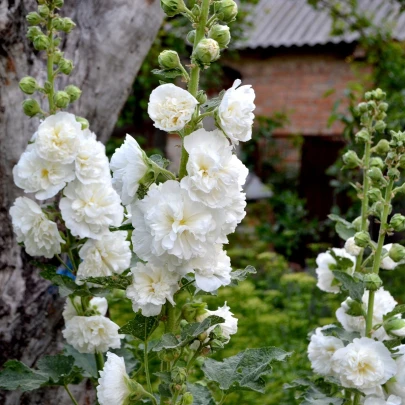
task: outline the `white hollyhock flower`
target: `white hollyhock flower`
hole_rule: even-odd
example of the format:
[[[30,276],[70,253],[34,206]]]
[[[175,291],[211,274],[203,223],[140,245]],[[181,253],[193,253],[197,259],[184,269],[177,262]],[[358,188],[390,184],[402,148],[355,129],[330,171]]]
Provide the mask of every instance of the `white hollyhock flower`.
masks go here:
[[[394,354],[399,356],[395,360],[397,367],[397,372],[393,381],[389,381],[386,385],[387,392],[391,395],[399,396],[405,404],[405,345],[401,345],[395,348],[399,350]]]
[[[126,240],[127,236],[127,231],[116,231],[102,236],[100,240],[95,240],[91,239],[87,240],[80,250],[79,255],[82,260],[79,266],[77,274],[76,283],[81,284],[83,279],[90,277],[101,277],[110,276],[115,273],[120,274],[125,270],[129,268],[131,257],[130,242]]]
[[[111,185],[99,183],[85,185],[76,180],[68,185],[64,191],[64,196],[61,200],[59,205],[63,219],[73,235],[82,238],[91,238],[99,240],[104,235],[108,234],[110,225],[117,227],[121,225],[123,218],[123,207],[121,206],[119,197]]]
[[[350,315],[347,313],[354,301],[350,298],[347,298],[341,305],[341,306],[336,312],[336,316],[338,320],[342,325],[344,329],[350,332],[358,332],[364,335],[365,333],[365,319],[363,315],[355,316]],[[373,325],[375,325],[383,323],[383,316],[392,311],[396,307],[397,303],[390,293],[382,287],[375,292],[373,318]],[[372,336],[380,341],[390,339],[383,327],[381,327],[375,331]],[[368,306],[369,292],[367,289],[362,296],[362,311],[366,313]]]
[[[110,172],[108,159],[105,150],[105,146],[100,142],[96,140],[94,133],[93,136],[83,136],[80,140],[80,146],[75,159],[75,165],[76,175],[80,182],[84,184],[99,183],[107,184],[111,182]]]
[[[344,347],[343,342],[339,339],[333,336],[324,336],[322,332],[324,329],[329,327],[330,325],[321,328],[317,328],[315,332],[311,337],[310,342],[308,348],[308,357],[311,363],[312,369],[317,373],[325,376],[332,375],[332,367],[331,360],[334,353],[339,349]]]
[[[384,400],[386,399],[375,396],[367,396],[364,401],[364,405],[402,405],[402,401],[401,398],[393,395],[390,395],[387,400]]]
[[[230,340],[230,336],[237,333],[238,320],[230,310],[230,308],[225,301],[224,307],[220,307],[215,311],[207,310],[205,314],[197,319],[200,322],[209,316],[218,316],[224,318],[226,322],[219,324],[221,328],[223,336],[228,339],[227,342]],[[216,326],[215,325],[207,330],[208,335]]]
[[[189,154],[189,158],[187,164],[187,171],[188,175],[181,180],[181,187],[188,191],[190,198],[194,201],[201,202],[212,208],[222,208],[232,204],[233,192],[240,192],[242,186],[245,182],[248,174],[248,170],[232,151],[232,147],[227,140],[219,130],[209,132],[204,129],[200,129],[184,138],[184,147]]]
[[[80,315],[82,312],[81,301],[81,297],[75,296],[73,299],[68,297],[65,303],[64,310],[62,314],[65,322],[70,321],[74,317]],[[99,315],[105,316],[107,312],[108,308],[108,303],[105,297],[93,297],[89,302],[89,308],[90,310],[98,312],[98,316]]]
[[[68,343],[81,353],[88,353],[105,352],[110,348],[119,348],[121,344],[121,339],[125,336],[118,334],[119,326],[109,319],[101,315],[96,315],[92,316],[75,316],[66,322],[65,329],[61,332]]]
[[[128,398],[131,393],[129,382],[129,377],[126,371],[124,358],[118,356],[110,352],[107,352],[107,360],[105,363],[103,370],[100,371],[100,377],[98,380],[99,385],[97,387],[97,398],[100,405],[126,405],[128,401]]]
[[[154,89],[151,94],[148,106],[148,113],[150,117],[154,122],[154,126],[159,129],[169,132],[180,131],[190,121],[197,105],[198,105],[198,101],[187,91],[173,84],[163,84]]]
[[[346,240],[344,247],[346,251],[346,252],[353,256],[357,256],[361,253],[362,249],[362,248],[356,245],[354,237],[351,237]]]
[[[338,376],[343,387],[352,388],[356,388],[368,394],[374,393],[377,386],[384,384],[397,373],[397,364],[391,357],[391,353],[382,343],[366,337],[358,339],[354,339],[352,343],[343,348],[337,350],[332,357],[332,368],[334,372]]]
[[[39,127],[35,139],[35,148],[39,156],[49,161],[63,163],[70,163],[74,161],[79,149],[80,142],[80,138],[82,134],[81,124],[77,122],[74,115],[66,112],[58,112],[57,114],[51,115],[42,122]]]
[[[46,160],[39,157],[35,149],[30,145],[22,155],[18,163],[13,169],[14,183],[21,188],[27,193],[36,193],[35,196],[37,199],[42,200],[55,196],[60,190],[64,188],[66,184],[75,179],[74,164],[63,164]]]
[[[131,206],[132,216],[132,223],[135,229],[132,234],[133,251],[143,260],[149,260],[154,256],[160,256],[167,253],[176,257],[181,260],[186,260],[204,255],[217,239],[221,230],[221,215],[205,206],[190,199],[186,191],[182,189],[177,181],[170,180],[158,185],[152,185],[145,197]]]
[[[340,290],[339,285],[332,285],[335,279],[330,267],[337,264],[335,259],[330,252],[324,252],[326,253],[321,253],[317,256],[316,261],[317,266],[316,271],[318,278],[317,287],[323,291],[337,294]],[[346,271],[350,274],[353,274],[356,262],[356,258],[350,254],[345,251],[345,249],[334,248],[330,249],[332,250],[336,256],[346,258],[351,260],[353,264],[352,268],[351,268]]]
[[[140,309],[143,316],[154,316],[159,315],[164,304],[168,301],[174,306],[175,304],[173,296],[179,288],[178,282],[179,278],[177,274],[169,271],[164,267],[154,267],[149,263],[145,264],[138,262],[131,270],[133,277],[133,281],[126,291],[126,295],[132,302],[133,309],[136,313]]]
[[[384,269],[385,270],[394,270],[397,266],[401,264],[405,264],[405,260],[404,260],[397,262],[396,262],[389,257],[388,254],[391,249],[393,245],[394,244],[388,244],[383,246],[383,249],[387,251],[387,253],[385,257],[381,260],[380,268]]]
[[[226,91],[218,108],[218,119],[220,127],[233,143],[237,145],[240,141],[245,142],[251,139],[252,135],[252,128],[254,117],[253,112],[255,108],[254,100],[255,98],[255,93],[251,86],[249,85],[240,86],[241,80],[237,79],[231,88]]]
[[[111,159],[110,166],[111,170],[113,173],[113,186],[120,196],[121,200],[124,205],[130,205],[136,198],[136,193],[139,187],[139,181],[144,177],[148,170],[148,166],[145,162],[144,153],[135,139],[131,136],[127,134],[124,143],[116,150]]]
[[[226,251],[223,250],[222,245],[216,245],[213,251],[200,258],[191,259],[190,266],[195,270],[195,279],[197,287],[202,290],[208,292],[216,291],[219,287],[229,285],[231,281],[231,271],[232,271],[230,258],[227,256]]]
[[[51,258],[56,254],[62,253],[60,243],[65,243],[59,233],[56,223],[49,220],[43,212],[38,204],[26,197],[18,197],[10,209],[10,214],[12,218],[12,224],[19,243],[23,242],[27,253],[32,256],[43,256],[46,258]]]

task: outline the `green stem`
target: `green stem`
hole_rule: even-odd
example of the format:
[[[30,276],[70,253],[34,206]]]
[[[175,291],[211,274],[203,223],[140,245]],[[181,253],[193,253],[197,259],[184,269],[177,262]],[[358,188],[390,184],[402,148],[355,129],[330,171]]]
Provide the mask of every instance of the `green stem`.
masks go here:
[[[50,84],[50,89],[48,93],[49,111],[50,114],[54,114],[56,111],[54,103],[54,70],[53,72],[54,64],[54,53],[53,38],[52,19],[51,15],[48,19],[47,27],[48,33],[48,38],[50,42],[50,48],[47,53],[47,80]]]
[[[361,394],[357,393],[356,393],[353,400],[353,405],[358,405],[360,404]]]
[[[179,180],[180,180],[187,175],[186,167],[188,160],[188,153],[185,149],[183,143],[181,153],[181,158],[179,172]]]
[[[227,396],[227,394],[223,393],[220,401],[218,404],[218,405],[222,405],[224,403]]]
[[[58,254],[55,254],[55,256],[58,260],[66,269],[70,271],[72,269],[69,269],[69,268],[66,264]]]
[[[96,364],[98,373],[98,375],[100,371],[104,369],[104,360],[103,353],[99,352],[96,352],[95,355]]]
[[[75,398],[74,398],[67,385],[64,385],[64,387],[69,396],[71,400],[74,405],[78,405],[78,403]]]
[[[174,405],[176,405],[176,401],[177,401],[179,395],[179,391],[176,391],[174,395],[173,396],[171,404]]]
[[[175,309],[173,305],[171,303],[167,302],[166,307],[167,320],[165,326],[165,332],[168,333],[174,333],[176,325],[176,322]]]
[[[148,390],[151,394],[153,392],[151,384],[149,368],[148,349],[148,342],[149,341],[145,340],[144,347],[144,365],[146,378],[147,382]]]
[[[384,243],[385,239],[387,221],[390,209],[390,204],[392,196],[392,192],[394,183],[394,180],[390,180],[388,185],[386,189],[384,203],[383,213],[381,219],[379,235],[376,252],[375,252],[373,264],[372,273],[378,274],[380,266],[381,256]],[[370,291],[367,311],[366,324],[366,337],[371,335],[373,316],[374,303],[375,291]]]

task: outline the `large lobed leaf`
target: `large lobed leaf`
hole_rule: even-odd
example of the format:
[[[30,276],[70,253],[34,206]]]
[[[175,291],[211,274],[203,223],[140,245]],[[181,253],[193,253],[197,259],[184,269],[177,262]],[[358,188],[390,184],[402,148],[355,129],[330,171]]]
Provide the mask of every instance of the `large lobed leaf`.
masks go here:
[[[129,334],[139,339],[144,342],[145,342],[159,325],[159,317],[146,317],[139,313],[137,313],[134,319],[130,321],[122,327],[120,328],[119,333],[125,334]]]

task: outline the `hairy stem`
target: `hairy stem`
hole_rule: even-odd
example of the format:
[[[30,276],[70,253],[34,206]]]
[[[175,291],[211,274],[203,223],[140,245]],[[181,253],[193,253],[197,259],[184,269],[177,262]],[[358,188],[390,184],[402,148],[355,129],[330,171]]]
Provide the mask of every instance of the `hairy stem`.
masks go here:
[[[357,393],[354,395],[353,404],[354,405],[358,405],[360,404],[361,394]]]
[[[149,368],[148,349],[148,342],[149,341],[145,340],[144,345],[144,363],[145,373],[147,384],[148,390],[151,394],[153,392],[151,384]]]
[[[49,107],[49,113],[54,114],[56,110],[55,108],[54,99],[54,54],[53,36],[52,21],[52,17],[51,14],[48,18],[47,26],[48,36],[51,45],[47,52],[47,80],[50,84],[50,88],[48,94],[47,92]]]
[[[70,391],[67,385],[64,385],[64,387],[69,396],[71,400],[74,405],[78,405],[78,403]]]
[[[98,373],[98,375],[100,371],[104,369],[104,358],[103,353],[99,352],[96,352],[95,355],[96,364]]]

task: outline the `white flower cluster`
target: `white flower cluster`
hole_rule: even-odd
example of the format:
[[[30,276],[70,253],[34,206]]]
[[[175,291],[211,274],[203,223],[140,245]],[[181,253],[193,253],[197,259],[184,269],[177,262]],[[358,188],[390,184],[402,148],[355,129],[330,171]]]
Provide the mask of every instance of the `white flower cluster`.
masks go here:
[[[119,348],[121,344],[121,339],[125,336],[118,334],[119,326],[105,316],[108,308],[107,300],[104,298],[99,298],[95,297],[90,300],[88,308],[84,311],[80,297],[76,297],[67,299],[63,313],[65,324],[65,328],[62,332],[68,344],[72,345],[79,353],[100,353],[105,352],[111,348]]]

